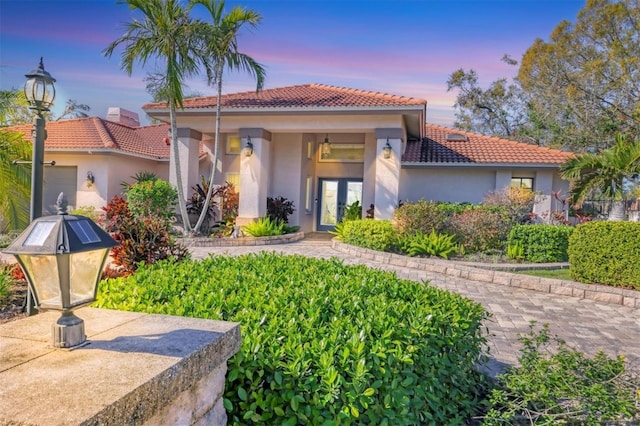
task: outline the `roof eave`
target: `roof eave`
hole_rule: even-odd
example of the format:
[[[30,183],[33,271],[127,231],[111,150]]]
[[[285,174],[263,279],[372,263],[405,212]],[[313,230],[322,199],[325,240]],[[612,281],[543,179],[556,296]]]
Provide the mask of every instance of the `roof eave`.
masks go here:
[[[440,162],[416,162],[402,161],[400,166],[407,167],[444,167],[442,168],[451,167],[456,167],[497,168],[501,167],[516,168],[558,168],[561,163],[524,163],[502,162],[468,162],[464,163],[460,162],[452,162],[448,163]]]

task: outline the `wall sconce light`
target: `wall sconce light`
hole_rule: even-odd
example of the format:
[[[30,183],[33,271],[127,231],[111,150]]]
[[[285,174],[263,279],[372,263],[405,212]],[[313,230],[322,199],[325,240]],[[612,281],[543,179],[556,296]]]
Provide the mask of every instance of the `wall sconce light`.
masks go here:
[[[331,143],[330,143],[328,138],[328,134],[327,134],[321,146],[321,154],[322,158],[324,158],[328,157],[331,153]]]
[[[4,252],[13,254],[25,273],[37,310],[60,310],[62,315],[52,327],[53,346],[63,348],[79,346],[85,342],[84,321],[73,314],[74,309],[92,303],[96,298],[97,287],[110,249],[119,244],[88,217],[67,215],[67,200],[62,192],[57,199],[58,215],[36,218],[19,237]]]
[[[390,159],[393,151],[392,152],[392,148],[389,142],[389,140],[387,137],[386,143],[382,149],[384,158],[386,159]]]
[[[253,144],[252,144],[250,136],[247,136],[247,141],[244,147],[243,148],[243,155],[246,157],[250,157],[253,153]]]
[[[86,181],[87,185],[90,185],[94,184],[95,180],[95,178],[92,172],[90,171],[88,171],[86,177]]]

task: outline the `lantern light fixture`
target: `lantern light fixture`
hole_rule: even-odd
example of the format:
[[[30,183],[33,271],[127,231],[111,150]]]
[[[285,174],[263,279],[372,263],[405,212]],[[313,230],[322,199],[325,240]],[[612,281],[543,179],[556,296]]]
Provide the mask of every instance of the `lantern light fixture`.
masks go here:
[[[384,158],[386,159],[390,159],[393,151],[391,146],[389,142],[389,138],[387,138],[386,143],[382,149]]]
[[[88,217],[67,214],[67,200],[62,192],[57,199],[58,215],[36,218],[27,228],[4,252],[13,254],[24,271],[37,310],[59,310],[63,314],[52,327],[52,346],[62,348],[70,348],[85,344],[84,321],[76,316],[73,311],[78,308],[89,304],[96,299],[97,287],[110,249],[118,244],[113,238]]]
[[[328,138],[328,134],[326,134],[325,138],[321,146],[321,154],[322,158],[327,158],[331,153],[331,143],[330,143]]]
[[[249,136],[247,136],[247,141],[244,147],[243,148],[243,155],[246,157],[251,157],[253,153],[253,145],[251,141],[251,137]]]
[[[31,109],[35,109],[40,113],[44,111],[49,111],[55,99],[55,88],[54,84],[56,80],[44,68],[43,59],[41,56],[38,68],[25,75],[27,79],[24,86],[24,93]]]

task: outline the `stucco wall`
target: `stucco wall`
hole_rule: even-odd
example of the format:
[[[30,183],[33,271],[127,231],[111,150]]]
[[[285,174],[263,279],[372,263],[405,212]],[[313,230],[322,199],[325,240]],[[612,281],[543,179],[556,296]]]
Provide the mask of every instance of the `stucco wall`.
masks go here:
[[[437,168],[415,168],[411,169],[403,168],[400,175],[400,192],[399,197],[403,202],[410,201],[417,201],[422,198],[428,200],[450,202],[465,202],[480,203],[488,192],[495,189],[496,179],[496,174],[494,170],[482,170],[466,168],[451,169]]]
[[[110,199],[122,192],[121,181],[133,182],[132,176],[141,171],[149,171],[155,173],[162,179],[168,179],[168,162],[160,162],[152,160],[109,153],[75,153],[53,152],[48,151],[45,157],[45,161],[55,161],[57,167],[72,166],[77,166],[77,183],[76,207],[91,206],[98,210],[107,204]],[[90,170],[94,177],[94,184],[88,184],[86,177]]]
[[[304,203],[301,197],[301,189],[303,179],[301,175],[302,149],[302,134],[272,134],[271,155],[272,161],[270,169],[271,173],[270,180],[270,186],[268,189],[268,196],[273,198],[278,197],[282,197],[294,202],[295,211],[293,215],[289,217],[289,225],[299,225],[299,219],[300,209],[304,210]]]

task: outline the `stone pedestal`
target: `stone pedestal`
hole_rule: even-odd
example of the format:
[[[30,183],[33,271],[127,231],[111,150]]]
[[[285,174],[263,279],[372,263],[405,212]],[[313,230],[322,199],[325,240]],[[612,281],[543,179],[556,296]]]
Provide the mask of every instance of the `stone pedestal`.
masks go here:
[[[76,311],[77,317],[84,318],[88,344],[73,350],[54,348],[51,341],[51,326],[59,317],[59,312],[48,312],[0,325],[0,424],[35,425],[225,425],[227,418],[222,402],[227,360],[238,351],[241,341],[239,324],[188,318],[84,308]]]

